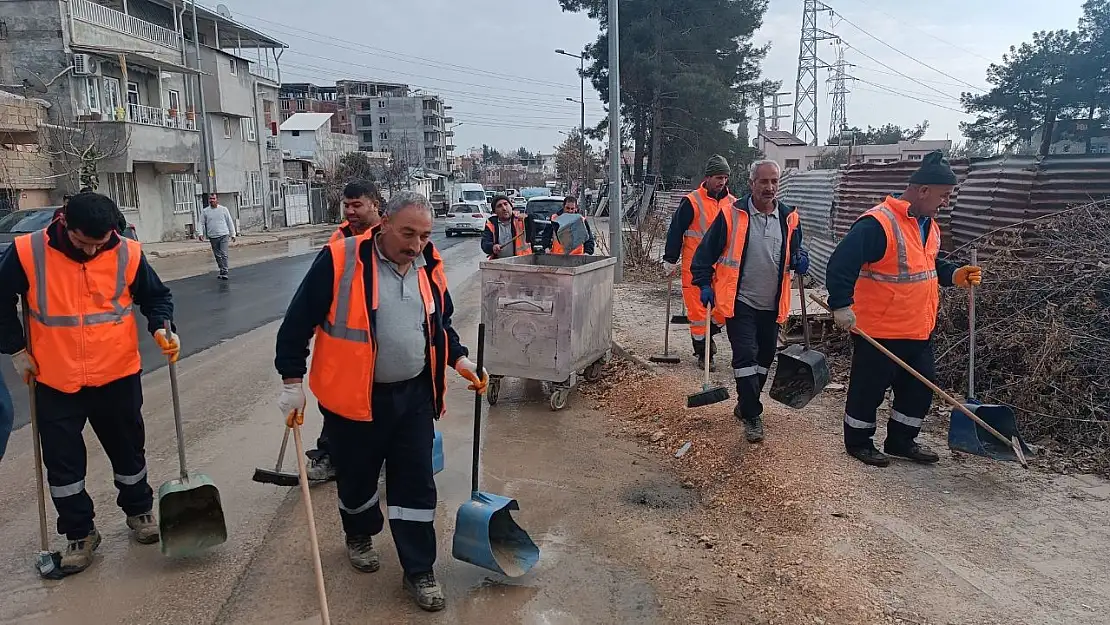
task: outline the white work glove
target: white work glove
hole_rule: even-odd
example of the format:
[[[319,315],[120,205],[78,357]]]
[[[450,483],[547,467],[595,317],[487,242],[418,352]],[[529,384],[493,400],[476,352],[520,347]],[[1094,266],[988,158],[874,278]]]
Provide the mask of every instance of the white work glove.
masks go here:
[[[856,317],[853,310],[849,307],[845,307],[833,311],[834,322],[835,322],[837,326],[846,331],[850,332],[856,328]]]
[[[667,277],[672,277],[675,273],[677,266],[676,264],[663,261],[663,267],[664,275]]]
[[[467,390],[475,391],[480,394],[484,394],[488,385],[489,377],[485,369],[483,368],[480,376],[476,364],[466,357],[462,357],[455,363],[455,368],[459,375],[471,382]]]
[[[306,396],[301,382],[294,383],[285,383],[278,401],[278,405],[282,415],[285,419],[286,425],[291,428],[295,425],[302,425],[304,420],[304,412],[306,404]]]
[[[38,370],[37,364],[31,354],[25,349],[16,353],[11,356],[13,367],[25,384],[29,384],[32,378],[38,375]]]

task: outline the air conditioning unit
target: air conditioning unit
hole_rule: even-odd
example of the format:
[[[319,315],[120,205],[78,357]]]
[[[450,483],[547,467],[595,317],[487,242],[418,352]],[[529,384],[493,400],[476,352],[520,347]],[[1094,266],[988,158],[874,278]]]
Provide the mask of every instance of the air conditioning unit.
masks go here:
[[[98,61],[90,54],[79,53],[74,55],[73,64],[75,75],[88,76],[100,75],[100,67]]]

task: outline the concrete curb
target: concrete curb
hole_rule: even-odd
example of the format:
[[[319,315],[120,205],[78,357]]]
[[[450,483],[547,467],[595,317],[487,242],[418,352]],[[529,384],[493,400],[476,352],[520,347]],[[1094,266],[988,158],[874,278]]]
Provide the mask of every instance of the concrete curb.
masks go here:
[[[647,359],[632,352],[621,344],[614,340],[612,343],[612,350],[614,354],[623,359],[631,361],[643,369],[657,373],[661,372],[661,368]]]
[[[229,245],[231,249],[242,247],[279,242],[315,236],[321,233],[328,232],[338,226],[330,224],[325,227],[305,229],[299,229],[295,231],[270,234],[246,234],[239,237],[237,241]],[[144,253],[148,256],[155,258],[168,258],[203,253],[211,253],[211,249],[207,243],[198,242],[195,247],[165,250],[152,249],[148,246],[144,246]]]

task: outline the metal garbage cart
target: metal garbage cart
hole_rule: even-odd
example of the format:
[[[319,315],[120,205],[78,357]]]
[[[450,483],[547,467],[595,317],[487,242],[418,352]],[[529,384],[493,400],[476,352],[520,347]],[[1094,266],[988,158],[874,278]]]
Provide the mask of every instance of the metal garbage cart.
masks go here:
[[[486,327],[486,368],[491,377],[486,399],[492,405],[496,404],[502,379],[508,377],[542,381],[553,411],[566,407],[569,392],[577,385],[580,374],[589,381],[599,380],[604,365],[611,357],[613,297],[612,293],[614,257],[600,256],[536,254],[481,262],[482,302],[481,318]]]

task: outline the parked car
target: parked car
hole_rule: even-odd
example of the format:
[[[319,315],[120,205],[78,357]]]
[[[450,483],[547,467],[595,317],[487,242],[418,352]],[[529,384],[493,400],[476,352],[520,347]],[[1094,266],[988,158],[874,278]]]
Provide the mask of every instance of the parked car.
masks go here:
[[[0,252],[6,250],[18,236],[46,228],[51,222],[56,211],[62,207],[58,206],[16,210],[0,219]],[[134,225],[129,223],[123,235],[137,241],[137,233]]]
[[[431,205],[432,205],[435,217],[443,217],[448,213],[449,202],[446,194],[442,192],[435,192],[431,194],[430,201]]]
[[[485,228],[485,223],[492,214],[486,209],[480,209],[468,204],[455,204],[446,215],[445,232],[448,237],[464,233],[481,234]]]
[[[528,200],[522,196],[517,195],[512,198],[512,202],[514,210],[522,210],[526,208]]]

